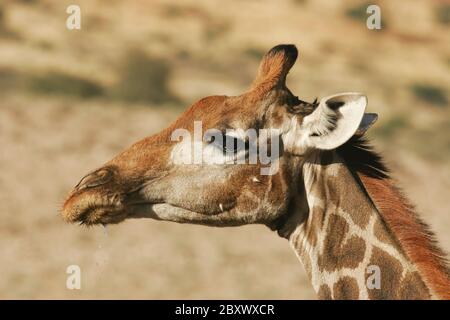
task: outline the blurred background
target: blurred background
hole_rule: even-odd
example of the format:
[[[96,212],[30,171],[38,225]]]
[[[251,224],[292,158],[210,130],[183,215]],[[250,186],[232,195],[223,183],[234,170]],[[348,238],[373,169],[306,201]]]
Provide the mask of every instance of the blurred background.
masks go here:
[[[450,2],[441,0],[405,1],[336,1],[314,0],[258,1],[254,0],[234,1],[189,0],[185,1],[51,0],[1,0],[0,8],[0,298],[75,298],[191,298],[261,298],[274,299],[315,298],[304,271],[287,242],[262,225],[223,229],[143,220],[132,220],[109,228],[107,235],[99,228],[87,229],[65,224],[57,213],[66,195],[84,174],[102,164],[132,143],[165,127],[193,102],[205,96],[216,94],[238,95],[251,83],[262,55],[273,46],[282,43],[295,43],[301,55],[288,78],[288,87],[304,101],[343,91],[362,91],[369,97],[369,111],[379,113],[379,120],[369,133],[378,150],[382,152],[399,182],[422,216],[432,227],[445,250],[450,251],[450,204],[448,199],[450,182],[450,71]],[[82,273],[82,290],[66,290],[66,267],[72,264],[80,265]],[[371,3],[381,7],[382,30],[366,29],[366,8]],[[68,30],[66,9],[71,3],[81,6],[81,30]]]

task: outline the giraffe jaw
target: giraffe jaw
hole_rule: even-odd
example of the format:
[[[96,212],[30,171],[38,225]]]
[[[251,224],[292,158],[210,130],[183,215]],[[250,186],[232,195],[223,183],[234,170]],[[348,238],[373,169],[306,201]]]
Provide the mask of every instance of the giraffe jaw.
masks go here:
[[[137,197],[135,192],[129,193],[128,195],[111,197],[105,196],[87,189],[85,192],[76,192],[67,199],[61,211],[61,214],[64,220],[69,223],[75,223],[86,226],[116,224],[120,223],[127,219],[142,218],[146,218],[184,223],[189,223],[219,226],[228,225],[241,225],[246,224],[245,220],[242,220],[235,216],[235,209],[220,205],[218,211],[212,214],[202,213],[194,211],[190,208],[184,208],[160,201],[152,202],[139,196]]]

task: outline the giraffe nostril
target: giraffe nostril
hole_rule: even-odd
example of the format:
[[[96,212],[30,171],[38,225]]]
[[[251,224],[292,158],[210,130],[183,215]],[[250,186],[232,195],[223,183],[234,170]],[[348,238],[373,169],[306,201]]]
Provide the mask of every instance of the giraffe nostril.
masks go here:
[[[80,181],[75,187],[75,190],[78,191],[87,188],[91,188],[99,186],[105,184],[111,180],[113,176],[113,172],[110,170],[106,168],[101,168],[83,177]]]

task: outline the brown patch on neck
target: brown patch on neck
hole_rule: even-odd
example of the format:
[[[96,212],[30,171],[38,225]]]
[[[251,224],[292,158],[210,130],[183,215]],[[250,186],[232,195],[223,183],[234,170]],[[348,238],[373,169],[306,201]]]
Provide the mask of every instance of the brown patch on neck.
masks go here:
[[[357,300],[359,297],[359,288],[356,279],[346,276],[337,281],[334,285],[333,288],[333,299],[338,300]]]
[[[405,252],[417,268],[422,278],[437,297],[444,299],[450,299],[450,273],[444,253],[437,245],[434,234],[430,231],[428,226],[416,214],[413,207],[395,186],[389,177],[387,168],[383,164],[380,156],[376,154],[363,138],[354,138],[338,149],[338,153],[344,158],[351,171],[356,173],[387,226],[397,239]]]
[[[400,286],[402,274],[403,269],[401,263],[395,258],[384,251],[374,246],[369,264],[370,265],[378,266],[380,270],[380,288],[368,288],[369,299],[373,300],[398,299],[397,294],[398,289]],[[366,276],[366,283],[369,276],[370,276],[370,272]]]
[[[328,226],[326,233],[326,237],[324,241],[324,247],[322,255],[319,256],[318,261],[318,266],[320,270],[333,271],[337,269],[348,268],[356,268],[358,265],[364,258],[366,248],[366,244],[362,238],[356,236],[352,236],[346,241],[344,241],[349,229],[347,222],[341,217],[335,214],[332,214],[329,219]],[[339,229],[339,233],[335,231]]]
[[[331,300],[332,298],[331,291],[329,287],[327,285],[323,284],[319,289],[317,295],[318,293],[318,298],[322,300]]]

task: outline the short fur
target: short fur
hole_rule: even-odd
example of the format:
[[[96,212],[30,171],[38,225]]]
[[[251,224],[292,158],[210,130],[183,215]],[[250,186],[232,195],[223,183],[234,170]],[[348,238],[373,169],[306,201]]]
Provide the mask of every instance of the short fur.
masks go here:
[[[344,159],[352,172],[357,175],[368,194],[379,211],[382,218],[388,227],[396,237],[405,252],[417,267],[420,274],[428,286],[439,299],[450,299],[450,273],[447,260],[442,249],[438,247],[435,238],[428,225],[421,220],[414,210],[414,208],[402,194],[389,176],[389,172],[380,155],[375,152],[364,137],[355,137],[336,150]]]

